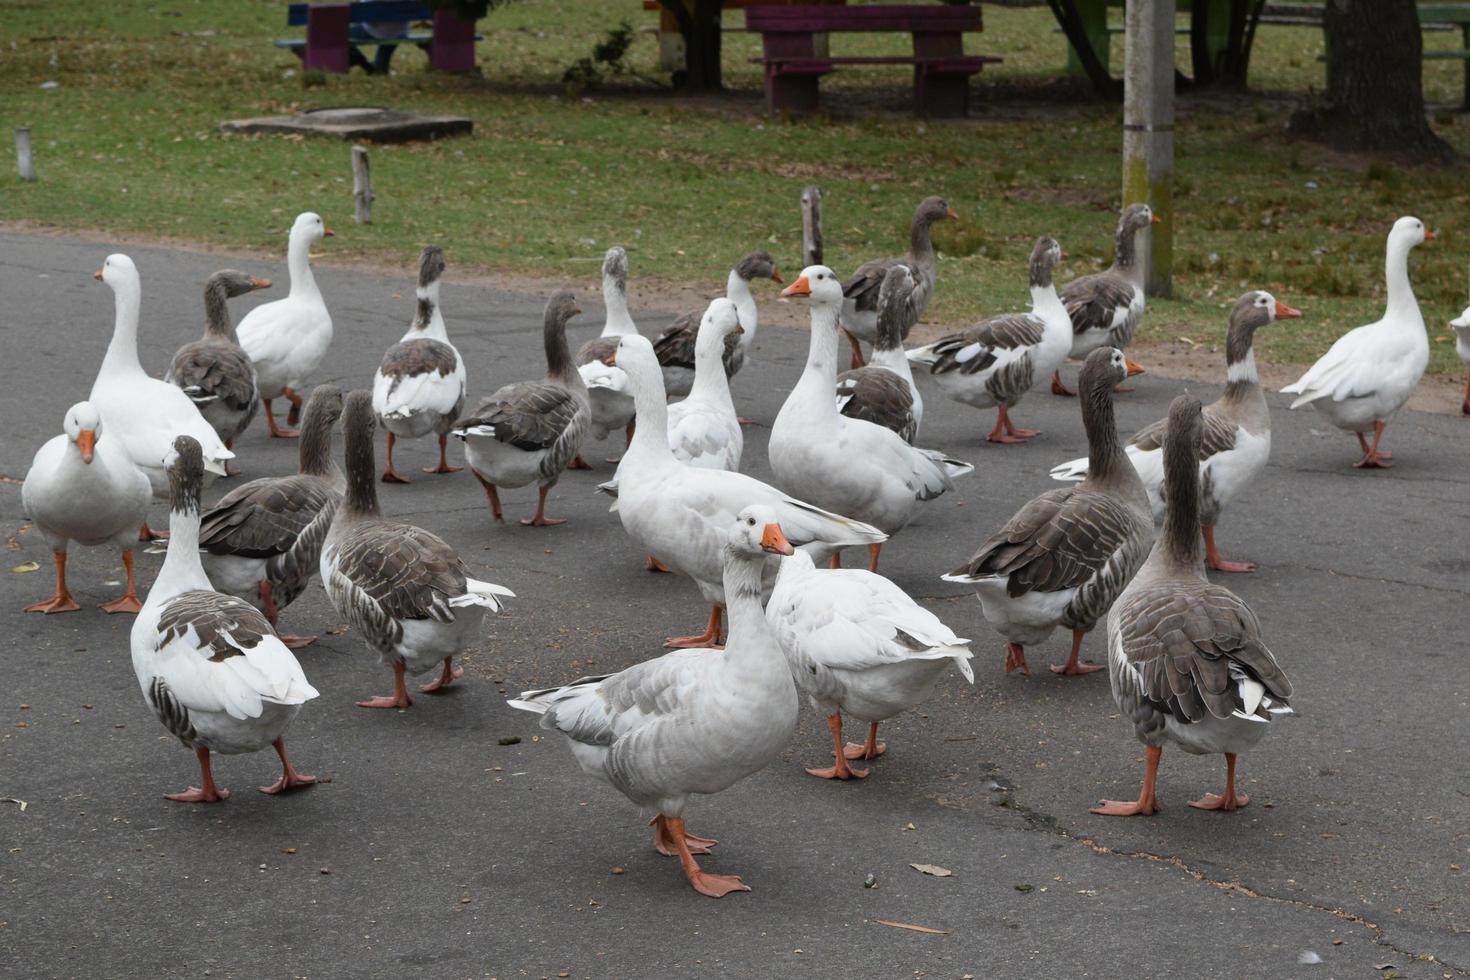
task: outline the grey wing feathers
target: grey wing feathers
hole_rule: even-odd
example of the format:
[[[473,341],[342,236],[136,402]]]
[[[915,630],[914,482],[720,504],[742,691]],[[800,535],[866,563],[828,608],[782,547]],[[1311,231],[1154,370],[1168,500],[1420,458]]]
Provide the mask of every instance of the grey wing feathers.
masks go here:
[[[1061,299],[1071,318],[1075,335],[1091,329],[1102,330],[1111,329],[1117,309],[1129,307],[1134,297],[1134,287],[1123,278],[1112,272],[1104,272],[1077,278],[1066,285],[1061,292]]]
[[[700,316],[697,312],[689,312],[680,316],[658,336],[653,345],[659,364],[666,367],[684,367],[692,370],[695,366],[695,352]]]
[[[616,336],[594,338],[588,341],[578,350],[574,362],[579,366],[597,361],[608,365],[615,352],[620,338]]]
[[[432,619],[444,623],[454,622],[455,614],[448,600],[466,593],[466,575],[463,563],[452,547],[436,535],[416,526],[387,521],[373,521],[355,525],[337,547],[336,564],[348,581],[386,615],[398,620]]]
[[[1129,596],[1126,608],[1118,610],[1124,654],[1142,678],[1144,697],[1182,722],[1199,722],[1207,715],[1224,719],[1243,709],[1262,709],[1242,703],[1239,691],[1240,672],[1264,686],[1274,700],[1286,705],[1293,687],[1261,639],[1258,620],[1246,604],[1227,589],[1203,581],[1188,587],[1172,581],[1168,586],[1143,589]]]
[[[905,261],[898,257],[871,260],[861,265],[850,278],[843,282],[843,293],[845,298],[853,300],[857,310],[876,312],[878,308],[882,282],[889,268]]]
[[[212,554],[271,559],[288,551],[311,522],[325,509],[335,508],[338,494],[327,481],[319,477],[300,475],[295,477],[269,478],[252,481],[231,491],[201,517],[200,546]]]
[[[168,379],[182,389],[196,403],[222,402],[236,412],[253,411],[258,399],[254,369],[248,355],[240,348],[228,345],[199,341],[184,346],[177,351],[168,373]]]
[[[209,653],[209,660],[219,662],[244,654],[244,650],[257,646],[266,635],[275,634],[263,615],[248,603],[235,597],[206,590],[186,591],[168,601],[160,612],[158,647],[193,632],[198,650]]]
[[[404,377],[436,373],[444,377],[454,374],[458,363],[453,348],[437,339],[421,337],[399,342],[388,349],[383,356],[379,370],[384,376],[394,379],[394,389],[398,380]]]
[[[973,559],[958,572],[976,578],[992,575],[1008,577],[1007,593],[1014,598],[1032,591],[1051,592],[1078,587],[1103,567],[1128,538],[1134,518],[1125,505],[1109,495],[1073,486],[1046,492],[1028,503],[998,532],[982,544]]]
[[[1211,411],[1211,406],[1205,409],[1202,416],[1203,427],[1199,458],[1202,462],[1217,454],[1233,450],[1236,446],[1237,424]],[[1162,419],[1133,434],[1128,443],[1143,450],[1163,449],[1168,419]]]
[[[836,391],[839,410],[845,416],[866,421],[889,428],[912,445],[918,425],[914,417],[912,393],[907,383],[895,373],[884,368],[870,366],[844,372],[838,376]]]
[[[587,413],[584,403],[564,387],[548,382],[538,381],[509,385],[483,400],[472,415],[455,423],[455,428],[484,427],[492,429],[496,440],[527,451],[549,449],[563,436],[579,412]]]

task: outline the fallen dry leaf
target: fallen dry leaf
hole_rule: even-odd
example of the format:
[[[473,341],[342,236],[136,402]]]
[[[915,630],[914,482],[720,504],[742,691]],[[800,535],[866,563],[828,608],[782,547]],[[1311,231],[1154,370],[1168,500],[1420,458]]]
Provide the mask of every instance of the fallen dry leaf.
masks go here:
[[[948,877],[953,875],[953,872],[948,869],[935,865],[929,864],[911,863],[910,867],[924,874],[937,877]]]
[[[873,920],[879,924],[894,928],[902,929],[926,934],[943,935],[949,934],[948,930],[938,929],[914,924],[885,920]]]
[[[12,567],[11,573],[26,573],[38,571],[40,566],[36,561],[27,561]]]

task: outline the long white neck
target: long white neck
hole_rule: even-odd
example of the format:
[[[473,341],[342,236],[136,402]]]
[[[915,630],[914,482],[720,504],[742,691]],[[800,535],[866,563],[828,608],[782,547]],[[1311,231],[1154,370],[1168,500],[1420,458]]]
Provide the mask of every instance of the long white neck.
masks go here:
[[[630,374],[629,379],[632,386],[637,424],[625,457],[631,456],[646,463],[676,463],[668,441],[667,424],[667,404],[661,380],[656,383],[645,383],[645,379]]]
[[[762,605],[762,584],[764,556],[759,557],[731,554],[727,549],[724,560],[723,581],[729,625],[729,641],[725,654],[730,666],[761,669],[772,666],[788,672],[779,644]]]
[[[636,325],[629,313],[625,288],[620,286],[616,278],[611,276],[604,276],[602,290],[606,312],[605,324],[601,332],[602,337],[631,335],[638,333]]]
[[[734,407],[723,362],[725,336],[712,331],[701,330],[697,337],[695,377],[688,397],[733,413]]]
[[[415,296],[420,302],[427,301],[430,305],[430,313],[427,322],[421,323],[418,315],[403,339],[420,338],[431,338],[448,344],[447,328],[441,312],[439,295],[440,284],[437,280],[424,287],[417,287]]]
[[[810,308],[810,335],[808,360],[803,373],[788,399],[787,405],[800,404],[809,421],[829,421],[835,424],[838,418],[834,396],[837,371],[838,341],[837,325],[838,307],[814,303]]]
[[[1391,317],[1413,317],[1422,319],[1418,305],[1414,296],[1407,269],[1408,254],[1411,247],[1406,241],[1396,240],[1389,244],[1386,256],[1385,272],[1387,289],[1387,315]]]
[[[887,349],[879,349],[875,347],[872,352],[868,362],[872,365],[886,369],[903,378],[912,389],[913,385],[911,366],[902,347]]]
[[[136,279],[125,279],[113,285],[115,299],[115,322],[114,331],[97,379],[125,377],[131,375],[146,376],[139,361],[137,339],[139,323],[141,285]]]
[[[202,566],[199,554],[200,515],[197,509],[190,508],[183,511],[171,510],[169,524],[170,536],[164,563],[148,597],[150,604],[156,599],[166,600],[184,592],[199,589],[214,590]]]
[[[1042,318],[1045,325],[1044,332],[1049,337],[1055,331],[1058,340],[1064,340],[1070,347],[1071,341],[1071,320],[1057,293],[1054,282],[1044,286],[1034,285],[1030,288],[1033,314]]]
[[[293,233],[289,239],[288,250],[288,267],[290,279],[290,290],[289,295],[293,298],[308,298],[320,296],[309,262],[309,252],[312,243],[305,233]]]
[[[758,325],[758,308],[748,283],[733,268],[727,278],[726,295],[735,305],[739,322],[745,333],[738,339],[743,349],[748,348],[753,342]]]

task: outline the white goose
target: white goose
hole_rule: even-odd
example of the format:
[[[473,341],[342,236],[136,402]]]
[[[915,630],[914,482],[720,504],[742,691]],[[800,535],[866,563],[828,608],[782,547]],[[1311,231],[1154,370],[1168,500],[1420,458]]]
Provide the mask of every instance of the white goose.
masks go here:
[[[781,641],[798,686],[827,719],[834,742],[834,766],[806,769],[810,775],[832,779],[865,778],[869,771],[851,769],[848,760],[876,758],[887,750],[877,739],[878,724],[923,701],[952,662],[972,685],[969,644],[885,577],[858,569],[818,570],[805,552],[781,560],[776,584],[767,607],[767,616]],[[843,743],[842,714],[870,723],[865,743]]]
[[[168,550],[165,562],[131,630],[132,663],[144,698],[166,729],[197,754],[202,784],[165,797],[179,802],[215,802],[229,795],[213,781],[210,753],[239,754],[274,746],[283,766],[280,780],[259,790],[272,795],[317,782],[315,777],[298,773],[288,760],[282,736],[305,702],[318,696],[289,649],[282,644],[262,615],[246,602],[214,591],[199,561],[198,539],[203,468],[199,444],[187,436],[180,436],[169,475],[173,483]]]
[[[1358,468],[1392,467],[1392,453],[1377,448],[1387,422],[1405,404],[1422,377],[1429,360],[1429,346],[1425,324],[1409,280],[1407,262],[1410,249],[1436,236],[1417,218],[1408,216],[1398,219],[1388,235],[1386,254],[1387,308],[1381,320],[1356,328],[1340,338],[1299,380],[1281,391],[1299,395],[1290,405],[1291,410],[1310,403],[1327,416],[1334,426],[1356,435],[1364,455],[1354,466]],[[1371,447],[1365,437],[1368,431],[1374,432]]]
[[[1467,369],[1467,377],[1461,410],[1463,415],[1470,415],[1470,306],[1468,306],[1456,320],[1450,321],[1450,325],[1455,332],[1456,338],[1456,352],[1460,359]]]
[[[150,482],[115,436],[104,437],[100,412],[88,401],[70,407],[63,422],[64,434],[53,437],[38,450],[22,484],[22,501],[25,513],[41,533],[52,553],[56,572],[56,585],[53,597],[26,607],[27,612],[59,613],[80,609],[67,588],[65,571],[69,541],[91,547],[111,543],[121,551],[127,578],[125,595],[100,605],[105,612],[136,612],[142,607],[136,591],[133,554],[138,528],[145,522],[151,495]]]
[[[588,394],[592,435],[601,442],[614,429],[624,429],[626,441],[631,442],[634,419],[634,405],[625,374],[610,362],[620,337],[639,332],[628,310],[626,289],[628,270],[626,251],[615,245],[606,252],[602,268],[602,292],[606,314],[605,322],[599,337],[585,343],[577,352],[576,363]],[[571,468],[585,468],[587,463],[574,460]]]
[[[996,407],[999,411],[988,441],[1005,444],[1021,443],[1040,432],[1016,427],[1008,414],[1029,390],[1055,372],[1066,360],[1072,344],[1072,323],[1052,281],[1053,268],[1065,254],[1054,239],[1043,236],[1036,241],[1030,260],[1031,313],[992,315],[969,329],[907,352],[909,361],[928,368],[929,375],[951,399],[981,409]]]
[[[468,577],[465,564],[452,546],[436,535],[417,526],[384,518],[378,505],[373,454],[374,413],[371,393],[357,390],[346,397],[343,412],[347,490],[335,513],[320,556],[320,573],[327,597],[363,640],[394,671],[394,694],[356,702],[363,708],[406,708],[413,704],[405,685],[405,674],[419,674],[443,665],[439,677],[420,690],[434,694],[452,685],[464,672],[451,661],[478,635],[485,613],[502,609],[501,598],[515,595],[504,587]]]
[[[238,324],[239,343],[253,360],[270,435],[278,437],[296,437],[295,431],[278,427],[272,408],[272,400],[284,395],[291,403],[286,425],[293,426],[298,423],[303,400],[296,390],[317,370],[332,340],[333,325],[309,264],[310,247],[322,238],[334,235],[318,214],[306,212],[297,216],[289,233],[288,256],[290,291],[287,297],[253,308]]]
[[[226,461],[235,457],[187,395],[175,385],[147,376],[138,359],[138,332],[141,295],[141,281],[133,261],[124,254],[111,254],[93,277],[106,283],[115,292],[115,330],[88,399],[99,411],[113,438],[125,446],[134,463],[147,475],[156,497],[167,499],[170,487],[166,460],[172,456],[173,439],[182,434],[193,436],[203,448],[206,482],[226,473]],[[144,524],[143,540],[155,536]]]
[[[1270,457],[1271,431],[1269,408],[1259,383],[1253,348],[1255,331],[1277,320],[1301,317],[1301,313],[1262,291],[1250,291],[1240,297],[1232,310],[1226,344],[1226,386],[1221,398],[1204,409],[1204,436],[1201,443],[1200,469],[1203,534],[1208,568],[1228,572],[1252,572],[1255,564],[1227,561],[1220,555],[1214,537],[1214,528],[1223,510],[1265,467]],[[1163,457],[1167,419],[1162,419],[1138,431],[1129,440],[1125,450],[1147,491],[1156,527],[1162,524],[1166,512]],[[1087,476],[1089,460],[1086,456],[1052,468],[1052,479],[1078,482]]]
[[[1272,726],[1273,718],[1291,714],[1292,686],[1263,641],[1256,615],[1238,596],[1206,579],[1200,548],[1198,460],[1202,431],[1200,402],[1186,395],[1176,398],[1170,406],[1164,452],[1169,507],[1163,530],[1144,564],[1114,604],[1107,617],[1110,685],[1115,703],[1132,724],[1137,737],[1146,747],[1146,773],[1137,801],[1102,801],[1091,813],[1112,816],[1150,815],[1159,811],[1155,781],[1164,743],[1171,742],[1193,755],[1224,753],[1228,773],[1223,794],[1207,794],[1189,805],[1200,809],[1232,811],[1249,803],[1248,795],[1235,793],[1236,755],[1254,746]]]
[[[565,687],[524,692],[509,705],[541,715],[541,728],[562,733],[582,771],[606,782],[640,807],[654,810],[654,847],[660,854],[678,856],[687,879],[697,892],[714,898],[749,889],[737,876],[708,874],[700,868],[693,855],[706,854],[719,842],[686,833],[684,812],[692,795],[717,793],[765,767],[781,753],[794,730],[800,708],[792,676],[760,603],[766,555],[793,553],[773,510],[753,504],[730,518],[721,535],[724,591],[730,596],[731,631],[724,650],[684,649],[645,661],[612,675],[582,678]]]
[[[743,435],[731,394],[723,362],[727,337],[742,335],[744,331],[735,304],[727,298],[717,298],[711,302],[700,323],[696,350],[696,375],[688,397],[668,407],[668,435],[671,448],[677,460],[696,467],[738,471],[743,448]]]
[[[373,382],[373,406],[386,432],[386,458],[382,478],[384,482],[403,483],[410,482],[394,469],[393,452],[396,438],[419,438],[432,432],[438,436],[439,463],[423,471],[432,474],[447,474],[462,471],[446,462],[447,435],[462,412],[466,388],[465,364],[456,347],[449,341],[439,302],[440,284],[445,266],[443,252],[439,245],[427,245],[420,255],[416,315],[406,334],[385,353]]]
[[[818,543],[829,548],[882,542],[886,536],[877,529],[794,499],[750,476],[724,470],[700,468],[681,463],[672,455],[667,436],[667,411],[661,371],[649,340],[631,334],[620,340],[615,362],[626,371],[636,399],[640,422],[618,472],[616,511],[627,533],[645,554],[655,556],[671,570],[691,576],[711,608],[709,623],[703,635],[669,638],[670,646],[707,646],[718,642],[722,609],[727,604],[721,552],[730,523],[741,509],[754,503],[770,508],[789,539],[798,545]]]
[[[889,428],[840,415],[833,398],[838,342],[838,316],[843,304],[842,286],[832,271],[825,266],[810,266],[781,295],[809,297],[811,320],[809,356],[803,375],[783,405],[773,425],[769,445],[769,460],[778,486],[797,497],[872,525],[890,536],[910,523],[924,503],[954,488],[953,478],[972,472],[974,467],[936,451],[914,448]],[[870,544],[870,571],[876,570],[881,543]]]

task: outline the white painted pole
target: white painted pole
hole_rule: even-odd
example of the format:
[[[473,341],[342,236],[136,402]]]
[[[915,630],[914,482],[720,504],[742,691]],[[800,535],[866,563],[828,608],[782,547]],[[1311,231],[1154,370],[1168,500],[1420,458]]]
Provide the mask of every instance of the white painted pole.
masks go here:
[[[33,163],[31,141],[31,132],[29,127],[16,128],[15,141],[17,160],[17,167],[20,179],[26,181],[34,181],[36,177]]]
[[[371,186],[368,154],[366,148],[359,145],[353,145],[351,152],[353,179],[353,194],[355,206],[355,219],[357,223],[371,223],[371,213],[374,196]]]
[[[1125,73],[1122,204],[1147,203],[1161,222],[1139,238],[1139,258],[1143,264],[1148,295],[1168,297],[1172,294],[1172,238],[1174,219],[1172,203],[1175,48],[1174,32],[1176,0],[1129,0],[1125,13]]]

